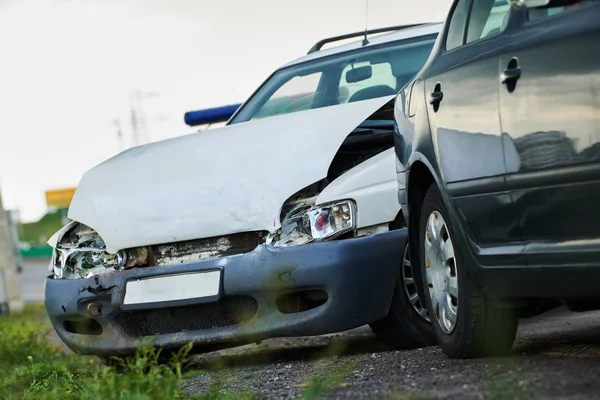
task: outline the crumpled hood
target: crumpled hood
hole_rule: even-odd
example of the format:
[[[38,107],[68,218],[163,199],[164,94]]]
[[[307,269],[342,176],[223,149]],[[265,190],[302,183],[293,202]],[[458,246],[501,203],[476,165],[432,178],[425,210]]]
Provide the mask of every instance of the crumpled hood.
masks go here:
[[[84,175],[77,189],[69,210],[69,218],[92,227],[101,235],[110,253],[127,248],[225,235],[247,231],[274,231],[280,227],[279,215],[283,203],[297,191],[325,177],[333,157],[347,135],[394,96],[387,97],[305,111],[222,127],[129,149],[93,168]]]

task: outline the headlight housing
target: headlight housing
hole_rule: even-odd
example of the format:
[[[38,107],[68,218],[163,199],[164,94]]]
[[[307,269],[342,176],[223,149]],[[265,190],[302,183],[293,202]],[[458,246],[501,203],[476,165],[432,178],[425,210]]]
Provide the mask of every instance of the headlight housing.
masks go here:
[[[356,207],[354,201],[346,200],[315,207],[311,207],[305,204],[300,204],[292,209],[283,220],[281,229],[267,239],[267,243],[277,246],[284,246],[304,244],[314,241],[322,241],[334,238],[355,229],[356,217]]]
[[[114,254],[105,251],[106,246],[99,234],[88,226],[73,221],[62,229],[50,240],[55,242],[50,244],[54,247],[52,262],[52,266],[55,278],[60,279],[72,279],[85,278],[106,273],[123,268],[126,261],[124,252],[118,252]]]

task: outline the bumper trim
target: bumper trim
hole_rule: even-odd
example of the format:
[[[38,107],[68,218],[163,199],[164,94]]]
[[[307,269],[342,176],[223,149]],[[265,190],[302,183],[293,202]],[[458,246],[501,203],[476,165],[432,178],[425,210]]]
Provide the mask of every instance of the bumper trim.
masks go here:
[[[125,270],[86,279],[66,280],[46,279],[45,292],[45,304],[52,323],[60,338],[76,353],[99,355],[123,355],[135,352],[136,348],[149,338],[156,347],[178,348],[192,341],[198,346],[220,344],[247,343],[274,337],[319,335],[347,330],[373,322],[387,315],[400,265],[407,233],[406,228],[371,236],[276,249],[262,244],[250,253],[176,265]],[[115,319],[124,312],[123,301],[125,293],[125,283],[129,280],[174,273],[196,272],[222,268],[222,298],[237,296],[251,296],[258,302],[258,312],[251,322],[238,325],[146,337],[130,337],[119,329]],[[322,290],[327,292],[329,299],[322,305],[300,313],[284,314],[277,307],[277,296],[300,290]],[[103,335],[94,336],[73,333],[65,330],[63,322],[83,318],[93,318],[103,326]],[[94,317],[87,314],[87,306],[90,302],[99,305],[102,313]]]

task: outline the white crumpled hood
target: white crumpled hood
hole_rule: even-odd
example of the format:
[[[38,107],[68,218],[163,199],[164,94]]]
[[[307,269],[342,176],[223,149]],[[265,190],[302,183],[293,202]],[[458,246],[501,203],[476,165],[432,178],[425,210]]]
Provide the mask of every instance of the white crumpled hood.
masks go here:
[[[357,126],[394,96],[306,111],[223,127],[133,148],[123,152],[88,171],[81,180],[69,210],[69,218],[92,227],[102,236],[109,252],[132,247],[218,236],[247,231],[258,230],[274,231],[280,227],[279,214],[283,202],[297,191],[325,177],[333,157],[347,135]]]

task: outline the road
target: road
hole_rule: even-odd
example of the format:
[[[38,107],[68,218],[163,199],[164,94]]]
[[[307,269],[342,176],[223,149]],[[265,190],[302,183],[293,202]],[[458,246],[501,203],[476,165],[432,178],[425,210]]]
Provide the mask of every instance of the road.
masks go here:
[[[405,351],[388,350],[378,342],[367,327],[338,334],[309,338],[291,338],[267,340],[258,345],[250,345],[196,356],[188,367],[207,372],[184,379],[183,386],[188,394],[204,393],[211,385],[229,391],[246,391],[257,394],[264,399],[299,399],[306,390],[314,389],[314,383],[321,379],[328,390],[324,396],[333,399],[412,399],[435,398],[462,399],[600,399],[600,311],[583,313],[570,313],[562,308],[521,322],[513,356],[483,360],[450,360],[436,347]],[[43,301],[43,284],[48,260],[27,260],[21,277],[24,300],[29,301]],[[305,386],[312,381],[313,386]]]
[[[20,276],[22,291],[22,297],[25,302],[43,302],[44,298],[44,280],[48,273],[49,259],[23,259],[24,263],[23,270]]]
[[[248,391],[266,399],[287,399],[300,398],[307,389],[306,384],[315,378],[322,378],[332,388],[324,394],[327,399],[420,399],[427,398],[464,399],[600,399],[600,312],[571,313],[563,309],[558,309],[537,317],[521,321],[513,356],[480,360],[450,360],[436,347],[405,351],[392,351],[384,349],[366,327],[344,333],[314,338],[276,339],[253,345],[197,356],[192,364],[192,368],[209,371],[184,380],[185,391],[190,394],[201,393],[213,385],[228,391]]]

